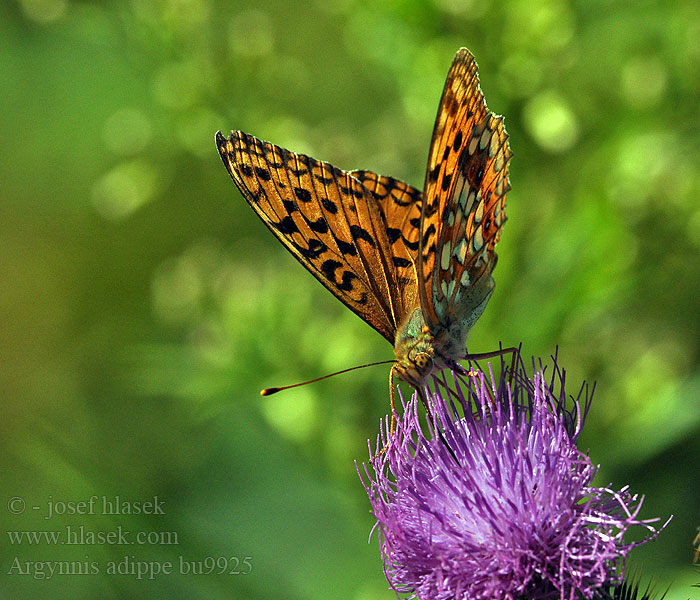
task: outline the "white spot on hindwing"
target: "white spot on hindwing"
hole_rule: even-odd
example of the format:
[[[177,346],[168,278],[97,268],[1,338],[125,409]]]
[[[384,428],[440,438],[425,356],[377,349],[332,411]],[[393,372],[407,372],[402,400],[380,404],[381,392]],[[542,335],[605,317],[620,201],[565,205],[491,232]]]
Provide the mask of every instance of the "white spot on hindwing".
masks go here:
[[[441,261],[440,265],[442,270],[446,271],[448,269],[450,261],[451,245],[446,243],[443,247],[441,254]]]
[[[455,247],[454,255],[456,259],[461,265],[465,264],[468,246],[466,239],[462,238],[460,242],[456,248]]]
[[[460,200],[459,205],[461,210],[464,215],[468,214],[471,209],[472,204],[474,200],[475,194],[474,190],[471,188],[467,197],[466,192],[466,187],[460,196]]]
[[[504,163],[504,162],[501,156],[500,155],[495,158],[495,159],[493,163],[493,169],[495,173],[497,173],[501,171],[503,167]]]
[[[474,222],[477,223],[481,223],[482,219],[483,219],[484,207],[484,202],[481,201],[480,192],[477,198],[477,199],[479,203],[476,208],[474,215]]]
[[[434,305],[435,311],[439,321],[443,322],[445,319],[446,314],[445,313],[445,309],[446,307],[444,302],[439,302],[439,301],[434,303]]]
[[[491,138],[489,149],[489,156],[490,158],[494,156],[497,152],[498,150],[499,136],[495,135],[494,134]]]
[[[473,136],[470,141],[468,148],[469,155],[473,155],[476,149],[477,145],[479,141],[479,137]]]
[[[497,205],[496,210],[494,216],[494,223],[496,227],[496,228],[500,228],[502,224],[501,212]]]
[[[473,251],[475,254],[480,251],[483,246],[483,232],[481,227],[477,227],[472,238],[472,243]]]
[[[503,195],[504,191],[504,179],[502,175],[499,175],[495,188],[496,193],[499,195]]]
[[[490,143],[493,133],[490,129],[485,129],[481,136],[479,144],[480,150],[484,150]]]

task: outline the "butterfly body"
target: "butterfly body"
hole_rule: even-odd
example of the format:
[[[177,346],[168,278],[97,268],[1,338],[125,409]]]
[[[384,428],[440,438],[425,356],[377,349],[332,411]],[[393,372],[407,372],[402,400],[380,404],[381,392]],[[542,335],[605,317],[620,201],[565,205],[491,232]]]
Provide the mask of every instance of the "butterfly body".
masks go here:
[[[427,323],[420,305],[412,311],[397,330],[394,351],[397,361],[394,370],[398,378],[418,389],[424,385],[429,376],[446,368],[454,369],[458,361],[467,358],[465,347],[467,335],[471,327],[482,313],[491,295],[490,291],[477,303],[468,297],[469,290],[464,290],[465,295],[462,304],[470,309],[468,314],[459,319],[454,315],[443,325],[431,329]],[[492,292],[494,285],[492,279],[489,280],[488,286]]]
[[[393,368],[394,371],[399,378],[417,389],[422,388],[423,383],[434,371],[446,367],[443,356],[436,347],[435,339],[425,322],[422,311],[419,306],[411,313],[397,331],[394,351],[397,361]]]
[[[391,373],[416,388],[422,387],[430,375],[467,357],[465,337],[482,313],[494,289],[492,273],[498,259],[494,250],[504,222],[510,152],[502,119],[488,111],[478,81],[476,64],[468,49],[458,51],[448,75],[436,119],[423,192],[393,178],[366,171],[345,171],[238,131],[226,138],[219,132],[216,137],[219,153],[237,187],[267,227],[326,288],[394,345],[396,360]]]

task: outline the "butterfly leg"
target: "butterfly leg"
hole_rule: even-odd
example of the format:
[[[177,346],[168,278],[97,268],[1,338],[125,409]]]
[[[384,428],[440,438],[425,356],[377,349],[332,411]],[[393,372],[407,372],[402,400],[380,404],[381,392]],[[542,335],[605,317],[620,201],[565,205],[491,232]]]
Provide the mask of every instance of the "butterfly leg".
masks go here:
[[[380,457],[387,450],[389,443],[393,436],[396,430],[397,418],[396,419],[397,413],[395,397],[395,392],[394,375],[395,367],[391,368],[389,377],[391,412],[391,421],[389,433],[389,436],[383,448],[375,455],[375,459]],[[427,411],[427,401],[422,390],[417,390],[422,403]]]
[[[371,460],[377,460],[385,453],[394,434],[396,429],[396,421],[397,423],[396,414],[395,394],[394,377],[394,367],[392,367],[390,371],[389,380],[390,393],[391,411],[391,423],[388,437],[382,449],[377,452],[372,458]]]
[[[503,349],[502,347],[500,350],[482,353],[467,354],[464,358],[464,360],[474,361],[497,357],[498,356],[503,356],[510,353],[512,357],[509,373],[510,372],[509,383],[512,383],[512,378],[515,371],[516,363],[520,348],[512,347]]]
[[[502,348],[498,350],[482,353],[477,353],[471,354],[467,353],[463,360],[474,361],[497,357],[502,357],[507,354],[511,354],[512,358],[509,373],[508,383],[512,385],[512,379],[515,372],[516,363],[520,348],[512,347],[507,348]],[[493,404],[495,401],[491,391],[487,386],[487,392]],[[473,376],[477,374],[470,368],[468,375]]]
[[[395,396],[394,373],[394,367],[392,367],[390,371],[389,381],[390,391],[391,413],[391,421],[389,437],[391,438],[395,432],[396,426],[396,416],[397,412],[396,409]]]
[[[462,360],[480,360],[497,357],[498,356],[503,356],[509,353],[513,355],[513,361],[512,365],[515,366],[515,357],[517,354],[519,349],[515,347],[508,347],[510,348],[500,349],[500,350],[482,353],[467,354]]]

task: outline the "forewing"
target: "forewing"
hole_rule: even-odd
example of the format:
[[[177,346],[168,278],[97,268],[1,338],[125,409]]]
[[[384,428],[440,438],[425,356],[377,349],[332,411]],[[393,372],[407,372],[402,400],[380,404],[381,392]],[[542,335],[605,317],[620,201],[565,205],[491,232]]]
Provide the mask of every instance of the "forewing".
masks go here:
[[[218,131],[216,139],[220,155],[234,182],[253,209],[272,232],[315,277],[340,300],[393,344],[396,330],[396,310],[393,293],[397,288],[384,224],[371,193],[348,173],[302,154],[297,154],[236,130],[227,139]]]
[[[396,270],[396,278],[399,288],[402,309],[398,317],[399,324],[406,315],[419,305],[416,268],[420,229],[422,194],[419,190],[399,180],[364,170],[356,170],[349,173],[361,182],[363,186],[371,192],[384,222],[387,236],[391,250],[392,262]]]
[[[420,231],[420,249],[418,261],[419,292],[426,321],[432,330],[457,322],[470,326],[481,313],[493,289],[492,272],[497,260],[494,248],[505,220],[505,197],[509,188],[508,167],[511,156],[502,117],[493,115],[487,108],[479,84],[476,64],[472,55],[464,47],[456,55],[446,81],[435,125],[429,158]]]

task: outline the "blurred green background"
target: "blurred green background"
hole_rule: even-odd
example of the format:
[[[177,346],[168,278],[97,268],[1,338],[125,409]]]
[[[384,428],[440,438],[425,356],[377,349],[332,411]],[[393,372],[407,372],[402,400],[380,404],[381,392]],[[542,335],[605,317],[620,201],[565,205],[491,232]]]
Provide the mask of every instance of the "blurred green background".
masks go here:
[[[465,45],[475,54],[489,108],[505,116],[513,153],[507,224],[500,243],[496,293],[469,340],[472,352],[523,342],[525,355],[548,357],[557,346],[574,394],[583,379],[599,383],[582,445],[602,468],[597,482],[647,495],[641,517],[676,515],[658,541],[633,552],[631,565],[671,589],[670,600],[693,597],[692,541],[700,520],[700,10],[697,0],[624,2],[567,0],[297,1],[140,0],[129,3],[25,0],[0,3],[0,270],[2,414],[0,458],[5,530],[117,530],[156,532],[151,544],[68,545],[12,540],[3,533],[1,597],[24,598],[390,599],[380,562],[367,499],[355,471],[388,408],[387,367],[376,367],[264,399],[259,388],[290,383],[358,364],[392,357],[390,345],[328,294],[269,234],[235,189],[216,152],[214,132],[240,129],[347,169],[366,168],[422,186],[433,120],[447,71],[456,50]],[[92,497],[144,502],[157,496],[164,514],[95,515],[48,515],[48,509]],[[100,574],[39,576],[25,561],[94,561]],[[249,556],[250,574],[207,574],[178,575],[180,559],[205,568],[222,556],[229,571]],[[107,564],[125,559],[153,566],[173,563],[173,575],[106,574]]]

